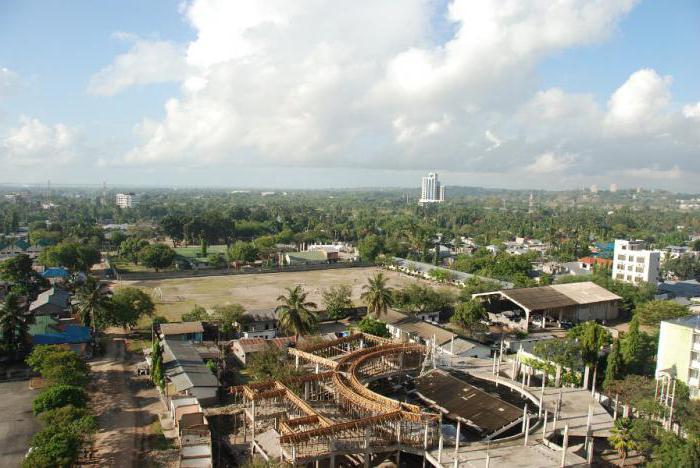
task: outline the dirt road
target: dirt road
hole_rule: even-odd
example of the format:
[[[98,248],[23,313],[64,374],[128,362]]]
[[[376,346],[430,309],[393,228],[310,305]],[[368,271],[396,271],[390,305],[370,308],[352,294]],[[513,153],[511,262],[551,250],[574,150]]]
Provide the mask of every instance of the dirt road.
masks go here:
[[[140,467],[148,435],[148,427],[155,417],[159,402],[156,392],[142,379],[134,378],[134,365],[128,359],[124,338],[115,334],[109,334],[110,339],[107,343],[105,354],[91,363],[93,382],[91,386],[91,405],[98,419],[98,431],[94,440],[94,466]]]

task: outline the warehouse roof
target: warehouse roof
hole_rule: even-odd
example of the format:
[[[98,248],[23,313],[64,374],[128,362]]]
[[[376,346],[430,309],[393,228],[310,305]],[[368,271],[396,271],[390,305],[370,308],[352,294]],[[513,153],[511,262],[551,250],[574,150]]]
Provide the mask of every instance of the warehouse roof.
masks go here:
[[[475,387],[443,370],[435,369],[415,380],[416,392],[425,400],[442,410],[447,412],[447,417],[454,420],[461,420],[479,428],[483,433],[490,434],[519,420],[523,414],[523,410]]]
[[[188,342],[175,340],[166,340],[163,341],[163,362],[168,376],[179,391],[187,390],[193,387],[219,387],[218,380],[204,363],[192,344]]]
[[[195,321],[193,322],[187,322],[165,323],[160,324],[160,329],[162,334],[166,336],[170,335],[174,335],[194,333],[203,333],[204,329],[201,321]]]
[[[618,296],[592,282],[588,281],[530,288],[523,288],[476,294],[475,296],[485,296],[499,294],[504,297],[531,311],[541,310],[619,300]]]

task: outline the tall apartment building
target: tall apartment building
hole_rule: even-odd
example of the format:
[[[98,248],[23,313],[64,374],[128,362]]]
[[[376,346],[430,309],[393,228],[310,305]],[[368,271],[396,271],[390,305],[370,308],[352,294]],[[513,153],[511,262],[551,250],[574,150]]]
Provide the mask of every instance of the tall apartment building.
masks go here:
[[[436,203],[443,202],[445,198],[444,186],[442,186],[438,178],[438,173],[430,173],[427,177],[422,177],[421,196],[419,202],[420,204],[429,203]]]
[[[656,378],[673,377],[685,383],[689,388],[691,398],[700,398],[700,316],[692,315],[687,317],[661,322],[657,356]]]
[[[120,193],[116,194],[116,204],[121,208],[131,208],[139,204],[140,199],[139,195],[132,192],[128,193]]]
[[[632,241],[624,240],[615,240],[614,249],[612,277],[617,280],[624,281],[629,283],[636,284],[643,282],[657,283],[660,275],[660,252],[656,251],[646,250],[643,241],[637,240]]]

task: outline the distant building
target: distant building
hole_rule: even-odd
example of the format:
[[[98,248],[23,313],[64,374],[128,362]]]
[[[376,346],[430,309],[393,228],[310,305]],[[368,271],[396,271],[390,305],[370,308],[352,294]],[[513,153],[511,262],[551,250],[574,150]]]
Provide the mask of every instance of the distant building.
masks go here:
[[[660,252],[656,251],[646,250],[644,242],[639,240],[632,241],[624,240],[615,240],[613,262],[612,277],[617,280],[635,284],[642,282],[658,283],[660,272]]]
[[[615,183],[611,183],[609,189],[610,192],[613,193],[617,192],[618,190],[618,185]]]
[[[692,315],[682,318],[661,322],[657,355],[656,378],[670,377],[680,380],[689,387],[691,398],[700,398],[700,315]]]
[[[277,331],[277,318],[274,308],[267,309],[246,311],[243,316],[240,323],[235,324],[240,326],[243,338],[259,338],[270,339],[275,338]]]
[[[590,192],[594,194],[598,193],[598,189],[597,185],[593,184],[595,185],[591,185],[590,190]]]
[[[127,193],[120,193],[116,194],[116,204],[121,208],[131,208],[138,205],[140,201],[140,196],[132,192]]]
[[[310,250],[302,252],[290,252],[283,254],[285,265],[309,265],[316,264],[333,263],[339,261],[339,255],[338,251],[324,250]]]
[[[437,173],[429,173],[428,177],[423,177],[422,180],[420,204],[433,203],[439,203],[445,201],[445,188],[439,181]]]

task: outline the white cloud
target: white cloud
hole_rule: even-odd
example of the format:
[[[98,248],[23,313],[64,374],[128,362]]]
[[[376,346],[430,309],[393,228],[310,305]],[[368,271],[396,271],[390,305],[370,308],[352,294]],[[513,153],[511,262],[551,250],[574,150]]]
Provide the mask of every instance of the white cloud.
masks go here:
[[[641,69],[632,74],[625,83],[616,90],[608,102],[608,113],[606,117],[606,124],[614,131],[630,133],[658,130],[665,122],[666,117],[665,113],[670,101],[670,94],[669,87],[672,81],[670,76],[660,76],[654,69]]]
[[[696,102],[698,103],[685,105],[683,108],[683,114],[686,118],[691,119],[700,120],[700,102]]]
[[[487,129],[484,133],[484,137],[490,142],[493,144],[485,150],[490,151],[498,148],[502,145],[502,141],[494,135],[491,131]]]
[[[88,92],[93,95],[112,96],[131,86],[182,80],[186,77],[186,68],[183,48],[170,41],[144,40],[128,33],[115,33],[114,37],[124,41],[134,42],[129,51],[116,57],[112,63],[93,75],[88,85]]]
[[[526,167],[526,171],[537,174],[545,174],[563,172],[569,168],[576,161],[576,156],[571,154],[558,155],[552,152],[546,152],[536,157],[535,161]]]
[[[6,96],[14,92],[18,88],[20,84],[20,80],[19,75],[15,72],[5,67],[0,67],[0,97]]]
[[[77,131],[63,124],[48,125],[35,118],[24,117],[20,117],[20,126],[10,129],[4,138],[0,139],[0,158],[7,164],[19,166],[25,166],[48,163],[53,166],[64,164],[73,159],[77,142]]]

